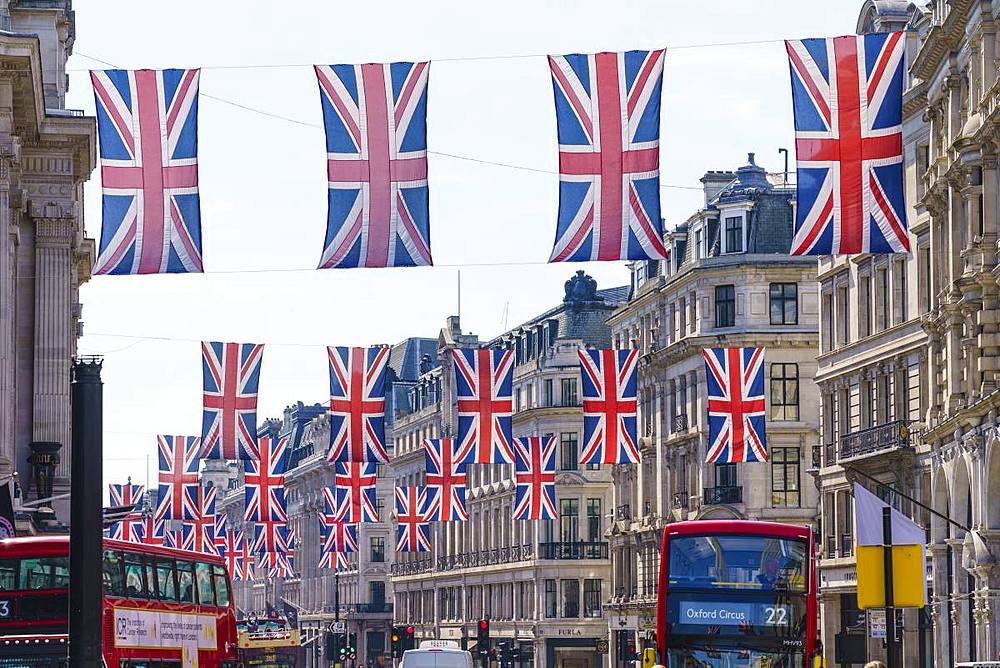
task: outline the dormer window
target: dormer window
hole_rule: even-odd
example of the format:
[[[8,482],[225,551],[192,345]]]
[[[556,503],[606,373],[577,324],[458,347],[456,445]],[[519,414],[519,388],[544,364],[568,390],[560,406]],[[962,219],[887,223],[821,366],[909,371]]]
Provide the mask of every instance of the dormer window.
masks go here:
[[[704,255],[703,245],[704,241],[704,231],[701,227],[694,231],[694,251],[693,255],[695,260],[701,259]]]
[[[723,253],[744,253],[743,216],[739,216],[725,217],[723,238],[724,242]]]

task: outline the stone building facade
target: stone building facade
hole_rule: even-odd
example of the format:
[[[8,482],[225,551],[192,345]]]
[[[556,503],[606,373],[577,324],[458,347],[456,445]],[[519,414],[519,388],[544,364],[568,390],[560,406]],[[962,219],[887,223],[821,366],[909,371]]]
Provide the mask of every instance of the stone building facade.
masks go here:
[[[96,127],[94,119],[64,107],[67,82],[65,66],[75,39],[75,21],[69,0],[15,1],[0,2],[0,239],[0,481],[16,471],[26,501],[40,497],[29,460],[32,453],[59,455],[52,494],[69,492],[70,440],[70,368],[82,327],[79,287],[90,278],[95,243],[84,234],[83,184],[90,176],[96,161]],[[68,501],[55,502],[56,520],[69,524]],[[18,528],[31,532],[36,527],[30,522]]]
[[[815,381],[819,315],[815,259],[789,257],[792,230],[792,190],[757,166],[751,153],[748,164],[735,171],[709,171],[702,179],[705,205],[667,235],[669,259],[634,264],[631,298],[609,320],[615,348],[640,350],[638,381],[641,464],[614,466],[614,511],[610,534],[614,584],[607,603],[612,652],[630,644],[650,646],[655,627],[659,561],[663,529],[669,521],[696,519],[752,519],[812,525],[816,517],[817,489],[806,472],[817,433],[819,397]],[[769,463],[705,464],[708,435],[704,347],[764,346]]]
[[[610,560],[605,536],[611,504],[611,475],[607,467],[578,465],[583,426],[577,351],[583,346],[609,347],[611,334],[604,321],[625,298],[626,289],[597,290],[595,281],[580,272],[568,281],[563,303],[488,342],[462,332],[458,317],[449,318],[439,337],[436,364],[419,378],[412,391],[411,410],[395,419],[392,471],[398,485],[424,485],[425,479],[423,439],[455,435],[457,418],[451,350],[461,347],[499,347],[515,351],[513,436],[553,434],[558,440],[556,487],[557,520],[534,522],[513,520],[513,465],[470,465],[467,492],[468,521],[432,523],[432,553],[397,553],[392,578],[396,601],[395,620],[415,625],[418,637],[452,639],[475,650],[477,620],[489,617],[493,642],[518,645],[525,665],[564,666],[605,666],[596,647],[608,634],[602,605],[610,589]]]
[[[929,606],[902,613],[901,634],[904,666],[951,666],[962,661],[997,659],[1000,643],[996,613],[1000,591],[1000,494],[1000,451],[998,375],[1000,371],[1000,314],[998,296],[998,125],[1000,110],[995,19],[1000,3],[933,0],[919,7],[907,2],[868,1],[862,6],[857,32],[907,29],[907,70],[904,83],[904,172],[911,254],[821,259],[821,346],[817,378],[822,394],[822,439],[818,451],[823,545],[820,558],[822,627],[828,661],[860,662],[885,656],[882,641],[869,638],[870,619],[857,610],[853,514],[850,482],[875,480],[869,487],[927,529]],[[895,492],[911,496],[955,521],[955,525],[935,517]]]

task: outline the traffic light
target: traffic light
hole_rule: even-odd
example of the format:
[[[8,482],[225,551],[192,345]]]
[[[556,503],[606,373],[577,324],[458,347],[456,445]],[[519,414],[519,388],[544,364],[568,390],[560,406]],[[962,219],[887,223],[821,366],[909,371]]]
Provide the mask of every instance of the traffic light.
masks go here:
[[[347,647],[347,653],[348,657],[352,660],[356,659],[357,649],[356,645],[357,637],[356,633],[350,633],[348,638]]]
[[[403,653],[402,646],[402,631],[400,627],[393,626],[391,634],[391,653],[393,658],[401,658]]]
[[[336,635],[330,632],[327,632],[325,638],[325,655],[330,658],[333,658],[336,654]]]
[[[490,656],[490,636],[489,619],[482,619],[478,621],[477,630],[477,645],[479,656],[484,657]]]
[[[405,631],[403,639],[403,651],[410,650],[416,648],[415,639],[415,629],[413,625],[407,625],[404,631]]]

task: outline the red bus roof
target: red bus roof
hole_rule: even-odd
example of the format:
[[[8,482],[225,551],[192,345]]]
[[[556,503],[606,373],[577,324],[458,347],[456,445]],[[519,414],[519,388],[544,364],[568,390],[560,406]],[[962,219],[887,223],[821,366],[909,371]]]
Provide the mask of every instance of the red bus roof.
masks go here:
[[[55,536],[30,536],[4,539],[0,539],[0,557],[9,558],[56,556],[69,555],[69,535],[57,535]],[[224,565],[223,559],[218,556],[159,546],[121,541],[103,538],[104,547],[162,556],[191,558],[195,554],[199,560]]]
[[[666,528],[667,535],[741,534],[762,535],[807,540],[811,537],[812,531],[809,527],[771,522],[746,520],[694,520],[669,523]]]

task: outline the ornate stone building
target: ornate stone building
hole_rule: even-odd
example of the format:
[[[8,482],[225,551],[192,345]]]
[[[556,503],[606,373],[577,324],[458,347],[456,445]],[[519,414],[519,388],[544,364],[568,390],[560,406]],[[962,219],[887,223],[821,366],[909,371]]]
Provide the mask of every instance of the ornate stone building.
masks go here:
[[[440,335],[434,368],[427,369],[411,390],[410,411],[397,417],[393,432],[396,449],[391,468],[398,485],[424,485],[425,477],[423,439],[455,435],[457,418],[451,350],[460,347],[500,347],[515,351],[513,436],[553,434],[558,440],[556,487],[557,520],[534,522],[513,520],[513,465],[469,465],[467,501],[468,521],[432,523],[432,553],[399,553],[392,568],[397,622],[415,624],[418,637],[453,639],[474,650],[477,620],[489,617],[493,642],[518,645],[525,665],[564,666],[604,666],[596,647],[608,635],[603,605],[610,589],[610,561],[605,536],[611,504],[611,475],[606,467],[578,465],[583,428],[577,350],[582,346],[609,347],[611,338],[605,320],[624,299],[627,289],[597,290],[594,280],[580,272],[567,282],[563,303],[488,342],[461,332],[458,317],[449,318]]]
[[[613,584],[607,605],[613,647],[649,644],[655,627],[659,555],[665,523],[681,519],[753,519],[809,525],[815,522],[817,493],[806,471],[818,429],[818,392],[815,384],[818,313],[815,259],[788,256],[792,233],[792,192],[779,177],[769,177],[749,154],[749,164],[733,171],[709,171],[702,179],[705,205],[667,236],[669,256],[665,261],[634,264],[631,298],[609,319],[615,349],[634,348],[641,352],[638,375],[641,464],[614,467],[614,514],[610,532]],[[708,432],[703,348],[764,346],[769,463],[705,464]]]
[[[821,283],[821,347],[817,380],[822,391],[822,441],[817,450],[817,477],[821,492],[822,545],[820,564],[823,639],[828,660],[846,664],[885,656],[882,641],[870,638],[870,620],[857,610],[853,510],[849,486],[858,471],[880,481],[871,488],[927,528],[930,606],[902,614],[903,661],[906,666],[951,666],[960,661],[996,659],[1000,650],[996,613],[1000,591],[1000,493],[999,375],[1000,371],[1000,315],[998,297],[998,221],[997,122],[1000,118],[995,19],[1000,3],[965,0],[932,0],[919,7],[902,1],[869,0],[862,6],[857,32],[907,29],[907,68],[904,84],[904,174],[912,254],[823,258],[818,272]],[[958,523],[950,525],[904,500],[896,491],[915,497]]]
[[[83,185],[96,165],[96,129],[94,119],[64,107],[67,82],[65,64],[74,43],[75,20],[69,0],[0,1],[0,251],[0,481],[16,471],[26,500],[38,498],[39,490],[28,461],[31,453],[59,455],[52,494],[69,492],[70,448],[70,369],[82,327],[79,288],[90,276],[94,242],[84,236]],[[69,523],[68,501],[54,504],[57,520]],[[18,528],[33,531],[33,523]]]

